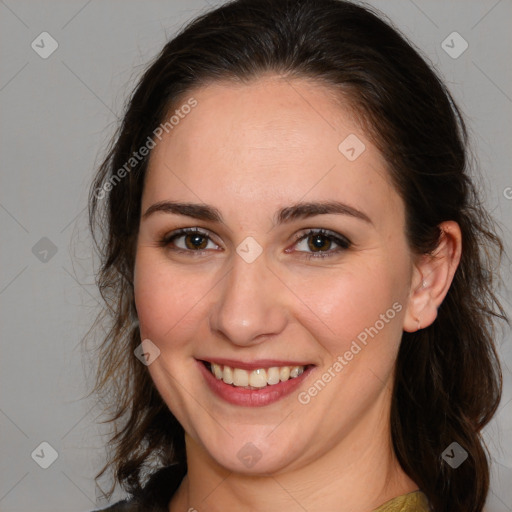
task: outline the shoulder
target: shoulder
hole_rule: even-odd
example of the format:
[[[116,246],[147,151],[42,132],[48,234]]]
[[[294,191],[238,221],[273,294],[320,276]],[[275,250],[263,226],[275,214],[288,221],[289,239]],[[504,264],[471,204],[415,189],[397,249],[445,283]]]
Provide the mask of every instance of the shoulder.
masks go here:
[[[397,497],[385,503],[378,508],[373,511],[375,512],[429,512],[430,508],[425,494],[420,491],[416,491]]]
[[[139,495],[129,497],[101,509],[96,509],[90,512],[167,512],[169,503],[173,495],[179,486],[186,473],[186,467],[178,464],[162,468],[155,472],[150,478]]]

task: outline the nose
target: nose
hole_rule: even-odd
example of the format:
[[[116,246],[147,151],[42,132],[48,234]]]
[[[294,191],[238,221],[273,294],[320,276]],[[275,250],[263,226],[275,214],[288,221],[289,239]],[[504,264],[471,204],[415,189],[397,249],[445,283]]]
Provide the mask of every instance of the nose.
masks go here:
[[[287,321],[287,314],[285,306],[283,285],[268,267],[263,254],[252,263],[248,263],[239,256],[235,255],[232,269],[219,284],[220,296],[211,310],[209,320],[210,328],[214,334],[219,335],[238,346],[248,346],[257,345],[272,336],[280,334],[285,328]]]

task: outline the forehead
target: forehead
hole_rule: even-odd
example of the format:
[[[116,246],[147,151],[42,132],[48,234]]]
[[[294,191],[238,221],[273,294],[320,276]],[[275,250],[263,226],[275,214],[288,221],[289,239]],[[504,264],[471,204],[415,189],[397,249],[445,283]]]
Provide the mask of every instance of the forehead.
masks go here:
[[[358,132],[362,139],[363,134],[350,113],[348,105],[343,109],[336,100],[331,90],[307,80],[290,80],[271,76],[256,80],[248,84],[229,82],[214,83],[206,87],[193,90],[183,96],[175,106],[178,111],[192,96],[197,102],[197,106],[164,136],[168,144],[159,144],[154,153],[170,150],[191,162],[208,157],[214,162],[229,159],[240,162],[252,161],[252,165],[245,167],[250,169],[268,167],[285,161],[290,162],[324,158],[334,160],[340,156],[338,145],[349,134]]]
[[[169,192],[191,200],[199,199],[213,204],[218,203],[219,196],[235,195],[248,206],[252,202],[275,201],[288,202],[292,200],[326,198],[360,201],[366,196],[376,204],[388,200],[393,191],[383,157],[362,131],[352,110],[334,97],[332,90],[308,80],[287,80],[277,77],[266,77],[247,84],[223,82],[192,90],[183,96],[173,109],[179,109],[192,97],[198,104],[171,129],[153,149],[146,179],[145,195],[156,201],[168,199]],[[351,146],[360,154],[354,161],[346,151]]]

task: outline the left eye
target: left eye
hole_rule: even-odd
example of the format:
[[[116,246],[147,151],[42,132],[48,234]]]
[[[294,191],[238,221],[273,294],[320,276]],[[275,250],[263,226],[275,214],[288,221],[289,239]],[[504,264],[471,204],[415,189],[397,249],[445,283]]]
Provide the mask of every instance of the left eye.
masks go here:
[[[309,252],[308,257],[324,257],[332,255],[334,253],[338,253],[349,248],[351,243],[348,239],[341,235],[324,230],[311,230],[302,235],[299,235],[298,241],[295,245],[295,248],[300,252]],[[333,244],[339,248],[331,251]]]

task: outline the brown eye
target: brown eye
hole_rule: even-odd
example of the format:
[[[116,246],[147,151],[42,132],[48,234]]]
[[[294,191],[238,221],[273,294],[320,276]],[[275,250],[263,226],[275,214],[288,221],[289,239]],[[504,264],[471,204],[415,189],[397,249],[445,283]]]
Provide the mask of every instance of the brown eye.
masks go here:
[[[185,243],[186,247],[191,250],[195,250],[197,249],[201,250],[206,248],[208,241],[207,237],[206,237],[201,234],[187,234],[183,236]]]
[[[194,252],[201,253],[201,251],[209,249],[218,249],[218,247],[210,238],[208,233],[195,229],[182,229],[164,237],[160,242],[160,246],[177,251],[193,253]]]
[[[305,253],[304,256],[308,258],[322,258],[336,255],[347,249],[353,244],[344,236],[334,232],[331,232],[321,229],[311,230],[304,234],[299,236],[295,247],[297,252]]]
[[[314,234],[316,235],[311,235],[307,237],[308,242],[308,246],[313,252],[324,251],[329,250],[332,244],[331,240],[327,237],[321,234]]]

